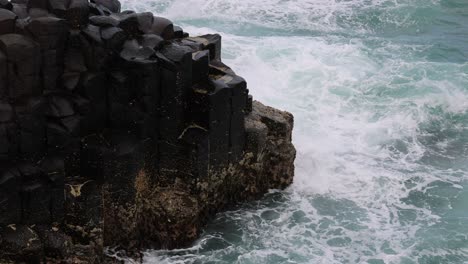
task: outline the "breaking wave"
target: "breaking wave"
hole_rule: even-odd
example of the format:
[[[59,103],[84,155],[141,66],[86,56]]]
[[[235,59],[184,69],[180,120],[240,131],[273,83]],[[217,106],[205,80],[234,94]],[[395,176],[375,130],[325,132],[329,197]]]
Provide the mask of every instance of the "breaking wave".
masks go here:
[[[190,248],[171,251],[147,251],[145,263],[386,263],[468,263],[468,2],[463,0],[206,0],[124,0],[126,9],[149,10],[171,19],[193,35],[218,32],[223,36],[223,60],[246,79],[255,98],[273,106],[291,111],[295,116],[294,142],[298,150],[295,183],[285,191],[273,191],[262,200],[219,215],[209,225],[200,239]]]

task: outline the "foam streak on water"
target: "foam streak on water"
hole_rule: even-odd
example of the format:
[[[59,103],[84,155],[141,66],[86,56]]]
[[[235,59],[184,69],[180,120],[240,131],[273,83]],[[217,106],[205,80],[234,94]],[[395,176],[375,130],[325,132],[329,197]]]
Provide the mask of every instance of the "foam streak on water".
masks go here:
[[[207,227],[201,239],[191,248],[173,251],[147,251],[146,263],[422,263],[468,263],[468,2],[463,0],[145,0],[124,0],[124,8],[151,11],[170,18],[192,34],[219,33],[223,35],[223,60],[246,79],[255,98],[273,106],[291,111],[295,115],[296,125],[294,139],[298,152],[295,183],[287,191],[270,193],[263,200],[220,215]]]

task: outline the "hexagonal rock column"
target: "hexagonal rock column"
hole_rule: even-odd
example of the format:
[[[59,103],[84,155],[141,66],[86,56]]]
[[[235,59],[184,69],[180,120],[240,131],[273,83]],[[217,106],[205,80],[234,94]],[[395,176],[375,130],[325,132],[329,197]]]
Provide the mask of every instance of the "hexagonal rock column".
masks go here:
[[[124,205],[113,200],[105,200],[106,207],[118,208],[120,219],[115,218],[115,214],[108,218],[112,228],[121,227],[105,233],[110,245],[123,245],[132,242],[131,246],[159,248],[175,248],[190,245],[197,237],[201,228],[213,214],[220,211],[227,206],[258,198],[270,189],[284,189],[292,183],[294,171],[295,149],[291,143],[291,136],[293,125],[293,115],[265,106],[258,102],[253,102],[253,112],[246,116],[245,124],[247,145],[237,163],[230,163],[223,168],[210,170],[207,175],[200,175],[196,178],[185,178],[183,172],[175,179],[162,177],[155,180],[149,172],[143,169],[136,172],[132,188],[135,193],[135,199]],[[174,167],[175,171],[185,168]]]
[[[117,247],[133,253],[145,248],[174,248],[188,245],[196,239],[202,226],[216,213],[231,205],[259,197],[271,188],[286,188],[293,180],[295,150],[291,143],[293,120],[291,115],[252,101],[246,81],[221,62],[221,36],[216,34],[192,37],[168,20],[149,13],[122,12],[118,0],[0,0],[0,262],[38,263],[42,262],[99,263],[105,261],[103,251],[104,247]]]

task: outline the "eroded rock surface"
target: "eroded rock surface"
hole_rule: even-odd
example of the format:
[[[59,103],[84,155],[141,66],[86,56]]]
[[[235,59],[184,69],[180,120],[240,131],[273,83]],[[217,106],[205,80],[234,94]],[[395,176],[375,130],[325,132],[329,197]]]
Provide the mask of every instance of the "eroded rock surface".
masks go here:
[[[121,4],[116,0],[15,0],[0,2],[0,262],[38,262],[99,263],[104,261],[103,252],[104,247],[116,247],[135,252],[143,248],[174,248],[188,245],[196,239],[202,226],[217,212],[233,204],[259,197],[270,189],[285,188],[293,181],[295,150],[291,143],[293,119],[291,115],[252,101],[245,81],[221,61],[221,37],[217,34],[192,37],[168,20],[149,13],[121,12]]]

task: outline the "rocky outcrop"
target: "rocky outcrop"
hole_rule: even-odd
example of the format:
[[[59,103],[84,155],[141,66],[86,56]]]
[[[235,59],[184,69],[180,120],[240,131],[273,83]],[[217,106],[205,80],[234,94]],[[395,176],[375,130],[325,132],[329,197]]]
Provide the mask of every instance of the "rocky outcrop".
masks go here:
[[[152,175],[143,169],[135,172],[132,177],[134,183],[128,186],[128,190],[134,188],[135,196],[125,203],[120,202],[113,197],[110,192],[106,192],[104,200],[104,208],[117,208],[117,210],[104,210],[104,229],[106,245],[127,245],[126,249],[136,246],[128,243],[140,242],[137,248],[145,247],[172,248],[186,246],[195,240],[203,224],[215,213],[230,205],[243,201],[254,199],[265,193],[270,189],[284,188],[291,184],[294,167],[295,150],[291,143],[291,135],[293,119],[291,114],[273,109],[255,101],[252,113],[246,116],[246,130],[247,146],[238,161],[221,168],[211,168],[207,174],[186,178],[183,173],[178,173],[179,167],[174,167],[174,172],[179,176],[161,177],[154,181]]]
[[[218,34],[192,37],[166,19],[147,13],[121,12],[118,0],[18,0],[10,1],[0,0],[0,262],[38,263],[46,260],[50,262],[89,263],[103,262],[103,247],[120,248],[130,251],[145,248],[174,248],[188,245],[196,239],[201,227],[217,212],[231,205],[258,197],[272,188],[284,188],[292,182],[295,153],[291,140],[293,116],[251,100],[245,81],[221,62],[221,38]]]

